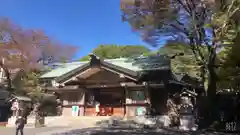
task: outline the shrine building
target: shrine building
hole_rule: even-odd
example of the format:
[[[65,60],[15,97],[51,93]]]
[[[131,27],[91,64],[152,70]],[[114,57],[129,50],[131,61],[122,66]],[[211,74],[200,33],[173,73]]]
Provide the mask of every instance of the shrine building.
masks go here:
[[[62,115],[67,116],[73,115],[73,111],[77,111],[77,116],[93,116],[96,114],[95,109],[96,102],[100,103],[100,109],[101,115],[131,116],[141,115],[141,110],[145,110],[148,106],[155,109],[155,112],[161,115],[166,113],[166,103],[170,94],[181,93],[186,88],[190,89],[189,93],[198,93],[198,86],[194,86],[180,80],[178,76],[174,75],[171,70],[170,62],[161,56],[156,59],[156,65],[149,68],[143,68],[147,66],[126,58],[112,59],[100,59],[94,55],[90,55],[91,59],[88,61],[55,64],[55,68],[49,72],[43,74],[40,78],[43,87],[47,92],[54,93],[52,92],[58,93],[63,104]],[[138,62],[145,61],[150,61],[155,59],[143,58]]]

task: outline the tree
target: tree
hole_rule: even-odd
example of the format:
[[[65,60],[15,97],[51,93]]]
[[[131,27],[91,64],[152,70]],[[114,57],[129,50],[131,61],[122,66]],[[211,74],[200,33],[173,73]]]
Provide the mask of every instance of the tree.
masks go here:
[[[192,77],[199,78],[200,78],[200,68],[195,59],[191,49],[190,46],[184,44],[180,42],[172,41],[168,41],[163,47],[159,48],[158,53],[161,55],[166,55],[170,56],[174,55],[178,53],[184,53],[184,55],[183,56],[179,56],[171,60],[171,66],[174,72],[177,73],[185,73]]]
[[[223,63],[222,61],[223,65],[218,71],[219,76],[219,80],[218,87],[221,89],[232,89],[240,91],[239,90],[239,65],[240,63],[238,53],[240,49],[239,47],[240,41],[240,9],[239,11],[240,5],[240,1],[238,0],[232,0],[226,1],[228,0],[222,0],[220,4],[220,1],[216,1],[220,6],[222,10],[221,15],[224,17],[225,14],[229,12],[227,11],[231,9],[235,11],[233,13],[232,11],[231,19],[232,23],[231,28],[232,26],[232,32],[235,33],[234,39],[232,40],[231,41],[233,45],[234,46],[229,46],[224,48],[223,52],[226,54],[222,56]],[[231,6],[226,6],[229,5]]]
[[[90,60],[90,56],[86,55],[88,56],[82,56],[84,57],[80,58],[80,61],[89,61]]]
[[[205,88],[208,99],[209,109],[210,114],[209,121],[214,116],[216,100],[215,96],[216,92],[217,77],[215,69],[217,67],[216,63],[217,53],[217,49],[221,47],[225,44],[233,44],[231,42],[234,38],[236,33],[233,29],[236,23],[232,21],[232,18],[239,9],[238,0],[232,0],[231,3],[225,3],[224,7],[221,2],[220,5],[222,6],[217,6],[218,3],[212,0],[208,0],[204,1],[198,0],[195,1],[191,0],[175,0],[171,1],[167,0],[121,0],[121,9],[123,13],[123,21],[129,22],[133,29],[141,34],[142,38],[147,42],[154,46],[159,45],[159,40],[165,39],[166,40],[179,40],[184,42],[190,46],[192,51],[199,66],[201,66],[201,76],[202,82],[205,82]],[[205,48],[207,48],[207,54],[205,54]]]
[[[236,91],[239,91],[240,85],[240,66],[239,68],[240,62],[240,58],[238,54],[240,50],[240,45],[239,47],[240,41],[240,37],[238,37],[234,43],[235,44],[231,47],[226,48],[223,53],[225,53],[226,54],[222,57],[223,61],[223,64],[221,68],[219,68],[218,72],[218,76],[219,80],[218,85],[219,89],[232,89]]]
[[[7,89],[9,90],[13,89],[12,84],[13,77],[16,77],[15,80],[21,80],[23,74],[33,70],[34,69],[40,69],[44,64],[48,64],[52,62],[58,61],[62,59],[70,59],[76,50],[75,46],[66,46],[48,38],[42,31],[36,30],[30,30],[24,29],[5,18],[0,18],[0,58],[1,58],[0,62],[0,66],[3,70],[6,77],[7,85]]]
[[[108,59],[112,59],[124,57],[131,57],[137,55],[141,55],[149,52],[151,51],[147,48],[143,46],[131,45],[120,46],[116,45],[100,45],[91,52],[101,58]],[[81,57],[81,61],[89,60],[89,58],[90,57],[86,56],[82,58]]]
[[[54,98],[51,98],[51,102],[48,102],[49,96],[45,94],[40,85],[38,78],[42,70],[46,68],[44,67],[50,65],[54,62],[70,60],[76,50],[76,47],[69,45],[68,46],[51,39],[40,30],[32,30],[24,29],[14,24],[9,20],[4,18],[0,18],[0,68],[4,70],[4,74],[6,77],[7,84],[5,85],[10,93],[10,96],[15,95],[23,95],[30,96],[33,100],[34,103],[39,103],[39,106],[37,114],[44,111],[46,107],[54,108],[56,106],[51,106],[50,103],[54,103],[52,105],[56,103]],[[24,115],[30,114],[31,108],[24,108]],[[37,121],[43,117],[41,115]]]

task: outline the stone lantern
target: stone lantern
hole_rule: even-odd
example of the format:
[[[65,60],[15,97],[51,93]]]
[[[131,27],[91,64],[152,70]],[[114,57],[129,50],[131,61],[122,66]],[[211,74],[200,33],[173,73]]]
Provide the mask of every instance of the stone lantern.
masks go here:
[[[180,115],[180,126],[179,128],[183,130],[193,130],[197,129],[195,127],[195,122],[193,110],[194,108],[193,109],[193,104],[191,100],[193,97],[194,96],[186,92],[182,92],[184,93],[181,93],[181,98],[180,102],[181,102],[179,113]]]

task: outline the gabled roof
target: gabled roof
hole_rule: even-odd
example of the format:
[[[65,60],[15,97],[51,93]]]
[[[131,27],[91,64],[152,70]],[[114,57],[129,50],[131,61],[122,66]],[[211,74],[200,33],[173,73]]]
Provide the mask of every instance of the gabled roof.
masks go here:
[[[134,59],[123,58],[113,59],[109,59],[103,60],[92,54],[93,55],[90,55],[91,59],[90,61],[78,62],[77,62],[58,64],[57,68],[47,73],[44,74],[39,78],[44,79],[48,79],[46,78],[53,79],[53,78],[58,82],[63,82],[80,73],[92,67],[97,66],[102,66],[107,69],[115,71],[120,74],[123,74],[136,81],[138,82],[140,78],[144,79],[142,81],[150,77],[150,78],[154,76],[156,80],[158,78],[162,77],[163,80],[165,75],[162,74],[159,76],[159,72],[157,73],[154,71],[160,71],[164,70],[166,71],[170,71],[170,64],[166,63],[165,59],[162,58],[162,56],[150,57],[141,57]],[[153,65],[153,67],[150,66]],[[145,75],[150,75],[148,76]]]
[[[135,61],[127,58],[109,59],[104,60],[97,58],[98,57],[94,55],[90,56],[92,57],[90,61],[77,62],[63,63],[59,63],[55,64],[55,68],[51,71],[44,74],[39,78],[42,79],[53,79],[57,82],[61,83],[66,81],[67,80],[88,69],[95,66],[102,66],[111,70],[113,70],[120,74],[123,74],[136,81],[145,81],[150,78],[151,79],[168,79],[169,83],[173,83],[181,85],[185,85],[190,86],[192,82],[186,82],[184,78],[187,78],[183,75],[177,75],[171,72],[170,66],[170,64],[168,68],[167,64],[169,63],[164,63],[163,59],[154,58],[152,61],[154,66],[149,68],[143,68],[147,66],[145,63],[149,63],[151,58],[147,58],[141,59],[137,62],[143,63],[141,64],[136,64],[136,59]],[[159,71],[161,72],[155,72],[157,71],[155,70]],[[157,67],[161,67],[162,68],[157,68]],[[167,75],[168,77],[165,76]]]
[[[39,78],[54,78],[59,77],[69,72],[82,66],[87,63],[88,63],[87,61],[85,62],[79,62],[63,63],[59,64],[61,63],[59,63],[56,68],[51,71],[44,74]]]
[[[76,62],[66,63],[58,64],[58,66],[54,69],[53,70],[42,75],[40,78],[57,78],[67,74],[69,74],[74,71],[79,70],[83,67],[85,67],[89,65],[90,61],[85,61],[81,62]],[[127,72],[127,71],[132,73],[136,73],[136,72],[141,70],[141,68],[137,66],[132,64],[133,62],[130,61],[129,62],[127,58],[119,58],[117,59],[110,59],[102,60],[102,64],[105,65],[107,64],[108,65],[114,68],[118,68],[123,70]]]

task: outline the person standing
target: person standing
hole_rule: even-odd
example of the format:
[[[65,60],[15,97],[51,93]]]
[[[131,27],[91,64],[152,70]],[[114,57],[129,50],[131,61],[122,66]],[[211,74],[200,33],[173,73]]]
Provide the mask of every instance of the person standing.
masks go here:
[[[25,118],[21,116],[19,116],[15,123],[16,125],[16,135],[18,135],[19,131],[21,135],[23,135],[23,131],[25,124]]]
[[[100,103],[98,102],[96,102],[95,107],[96,116],[99,116],[100,114]]]

